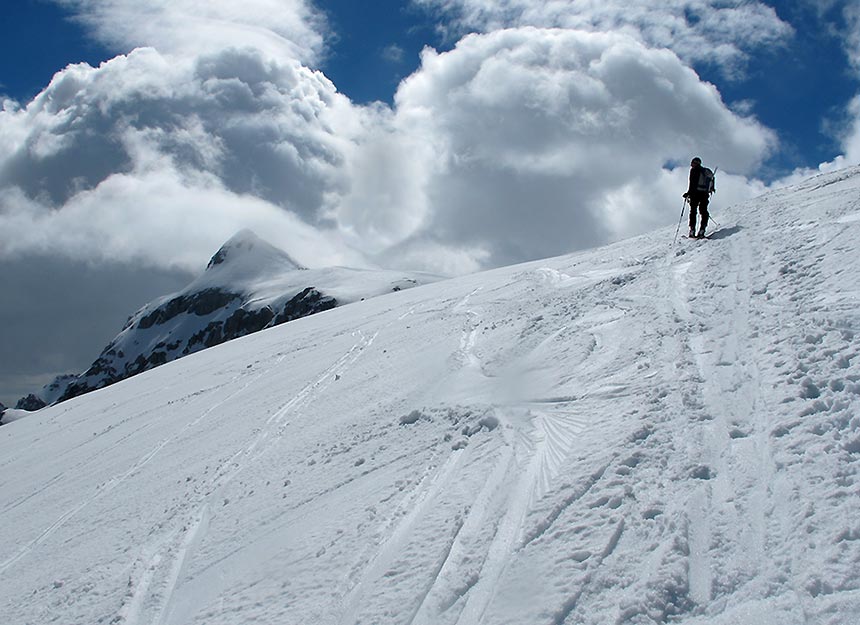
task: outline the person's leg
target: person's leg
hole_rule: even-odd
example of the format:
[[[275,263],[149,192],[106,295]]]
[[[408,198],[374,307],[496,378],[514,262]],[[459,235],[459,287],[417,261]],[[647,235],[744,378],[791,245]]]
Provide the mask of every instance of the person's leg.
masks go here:
[[[699,211],[701,218],[700,234],[704,235],[706,229],[709,221],[709,213],[708,211],[709,199],[706,195],[699,203]]]
[[[689,199],[690,208],[689,221],[689,236],[695,236],[696,228],[698,205],[699,201],[693,194]]]

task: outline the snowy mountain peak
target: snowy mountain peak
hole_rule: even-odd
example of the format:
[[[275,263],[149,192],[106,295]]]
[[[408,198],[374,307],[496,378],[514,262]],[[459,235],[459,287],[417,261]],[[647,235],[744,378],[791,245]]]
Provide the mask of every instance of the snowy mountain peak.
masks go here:
[[[87,371],[79,375],[60,378],[36,396],[26,397],[18,408],[35,410],[58,399],[63,401],[125,379],[192,353],[268,328],[348,303],[438,280],[438,277],[424,274],[332,268],[310,270],[303,267],[282,250],[262,239],[249,229],[243,229],[228,240],[211,259],[205,271],[182,290],[149,303],[129,318],[125,327],[103,350]]]
[[[235,267],[239,265],[256,269],[267,266],[276,266],[280,271],[291,270],[300,270],[305,268],[293,259],[285,252],[264,240],[249,229],[242,229],[227,241],[213,256],[207,266],[207,272],[217,267]]]

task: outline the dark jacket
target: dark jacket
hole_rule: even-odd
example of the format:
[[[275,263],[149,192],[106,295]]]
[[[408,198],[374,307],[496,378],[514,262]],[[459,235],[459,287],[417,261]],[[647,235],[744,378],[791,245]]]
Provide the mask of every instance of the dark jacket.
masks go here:
[[[698,183],[702,167],[699,165],[693,165],[690,170],[688,190],[687,193],[690,197],[695,194],[698,195],[710,196],[708,192],[698,190]]]

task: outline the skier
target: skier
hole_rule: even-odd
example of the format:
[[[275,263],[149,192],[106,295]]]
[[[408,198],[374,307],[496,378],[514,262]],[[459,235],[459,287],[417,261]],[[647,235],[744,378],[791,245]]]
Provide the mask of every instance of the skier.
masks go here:
[[[709,219],[708,207],[710,194],[715,192],[714,181],[714,173],[709,169],[703,166],[700,157],[694,157],[691,162],[688,190],[682,195],[690,202],[689,229],[689,238],[704,238]],[[696,232],[697,212],[701,215],[701,223],[698,232]]]

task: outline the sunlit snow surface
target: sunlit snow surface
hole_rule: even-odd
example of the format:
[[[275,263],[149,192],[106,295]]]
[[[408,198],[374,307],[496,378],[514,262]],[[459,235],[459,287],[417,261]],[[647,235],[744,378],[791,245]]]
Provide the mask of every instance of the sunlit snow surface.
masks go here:
[[[361,302],[286,324],[191,356],[0,428],[0,622],[7,624],[143,624],[450,625],[655,623],[772,625],[860,623],[860,513],[857,473],[860,462],[860,360],[855,334],[860,326],[860,169],[824,176],[730,209],[713,204],[720,227],[711,241],[672,240],[674,227],[593,251],[491,271]]]

